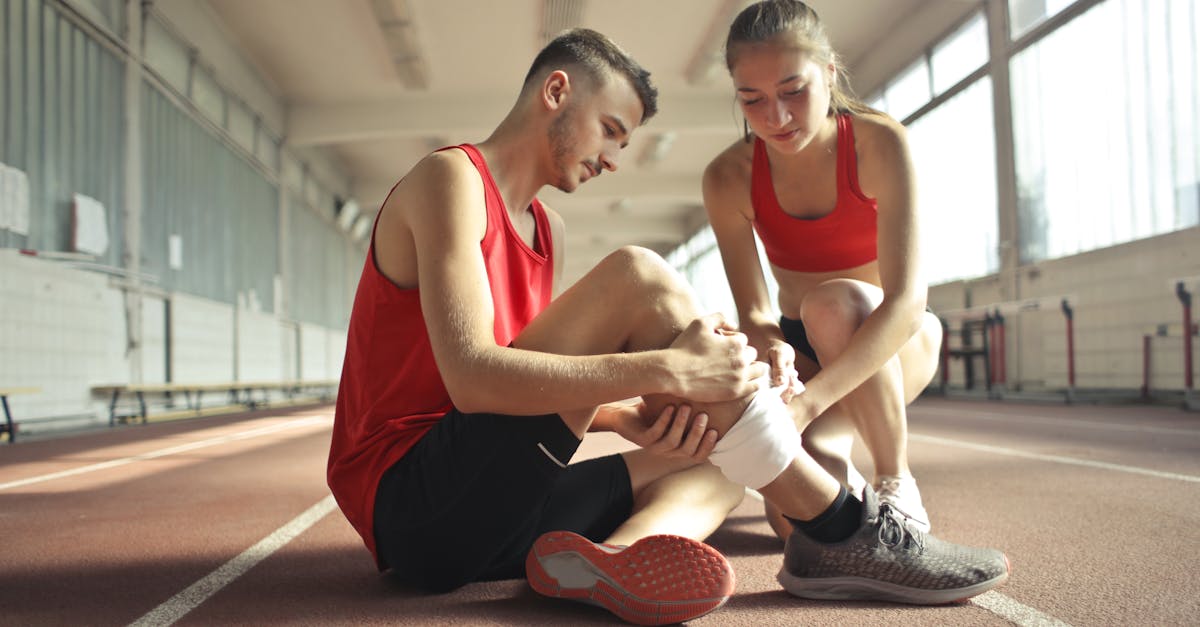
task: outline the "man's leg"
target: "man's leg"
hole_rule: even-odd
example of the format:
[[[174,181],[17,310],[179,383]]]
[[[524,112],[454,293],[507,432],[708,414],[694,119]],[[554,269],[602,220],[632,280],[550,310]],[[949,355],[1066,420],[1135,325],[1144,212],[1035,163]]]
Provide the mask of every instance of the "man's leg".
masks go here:
[[[747,477],[760,492],[804,531],[793,534],[785,551],[785,567],[790,553],[814,553],[814,542],[845,548],[848,540],[851,553],[835,559],[853,561],[848,589],[854,598],[885,598],[917,603],[940,602],[948,594],[972,595],[999,584],[1008,575],[1004,556],[994,552],[964,555],[958,548],[927,538],[935,547],[924,560],[907,555],[882,558],[896,566],[879,574],[881,555],[891,550],[905,551],[915,544],[925,547],[925,536],[907,528],[884,507],[876,506],[869,488],[860,502],[784,434],[797,435],[786,406],[767,389],[752,398],[694,408],[708,414],[708,425],[724,437],[741,424],[739,436],[728,438],[722,471],[726,476]],[[624,248],[608,258],[555,302],[513,344],[520,348],[570,354],[590,354],[623,350],[647,350],[668,346],[698,312],[694,299],[680,277],[652,252]],[[557,596],[593,595],[602,584],[594,577],[583,578],[568,594],[560,594],[562,581],[546,577],[547,565],[561,558],[575,566],[582,550],[589,553],[583,568],[564,568],[561,572],[573,577],[593,571],[585,566],[609,559],[608,550],[590,549],[568,537],[543,537],[535,546],[527,562],[537,575],[536,589]],[[786,585],[794,594],[822,597],[827,574],[812,574],[792,565]],[[663,548],[669,556],[667,570],[673,576],[692,569],[680,560],[708,560],[700,553]],[[745,453],[765,449],[773,459],[788,458],[782,469],[771,467],[764,482],[760,457]],[[589,409],[563,418],[582,437],[594,413]],[[946,564],[972,572],[966,579],[940,577]],[[933,590],[909,580],[926,581],[931,574],[936,580]],[[653,409],[671,399],[646,399]],[[622,560],[619,566],[637,571],[634,562]],[[739,456],[731,442],[746,442]]]
[[[623,455],[635,501],[632,514],[608,539],[610,546],[595,544],[578,535],[552,531],[541,536],[528,554],[527,573],[533,589],[548,596],[585,600],[600,604],[626,620],[648,625],[687,621],[721,606],[733,591],[733,573],[726,560],[712,548],[697,541],[709,535],[740,500],[744,488],[730,484],[712,466],[654,456],[643,450]],[[687,283],[657,255],[645,249],[626,247],[610,255],[545,309],[513,342],[515,348],[571,355],[603,354],[660,349],[669,346],[701,312]],[[582,439],[595,414],[594,408],[560,412],[565,424]],[[729,403],[691,404],[693,416],[716,411],[732,415],[746,405],[746,400]],[[644,399],[654,416],[669,403],[676,404],[683,400],[656,396]],[[624,551],[610,545],[629,546]]]
[[[611,544],[630,545],[641,538],[658,534],[675,534],[699,540],[707,538],[722,524],[729,513],[740,504],[745,495],[744,487],[728,481],[717,468],[707,463],[691,466],[685,469],[673,470],[670,461],[643,450],[623,454],[632,478],[638,477],[647,483],[639,490],[635,488],[633,514],[606,539]]]
[[[691,321],[703,315],[688,283],[658,255],[643,248],[625,247],[611,254],[555,300],[513,342],[515,348],[570,355],[606,354],[660,349],[669,346]],[[738,501],[740,488],[733,488],[716,473],[703,470],[690,471],[672,479],[677,491],[649,488],[659,480],[695,466],[693,462],[662,458],[642,451],[625,454],[639,513],[638,520],[621,533],[620,541],[630,540],[638,533],[633,529],[660,530],[673,526],[652,519],[663,507],[648,507],[651,501],[670,498],[678,502],[709,501],[720,517],[707,514],[670,533],[701,539],[711,533]],[[644,398],[652,416],[669,404],[689,403],[692,415],[721,413],[725,422],[735,420],[747,404],[747,398],[725,403],[701,404],[662,395]],[[594,415],[594,409],[559,412],[570,429],[582,438]]]

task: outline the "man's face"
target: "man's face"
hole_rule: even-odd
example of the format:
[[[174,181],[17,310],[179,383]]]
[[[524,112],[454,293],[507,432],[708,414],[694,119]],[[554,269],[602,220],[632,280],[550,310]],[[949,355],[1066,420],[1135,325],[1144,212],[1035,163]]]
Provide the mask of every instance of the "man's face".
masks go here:
[[[566,192],[573,192],[582,183],[601,174],[605,170],[615,171],[618,166],[618,155],[625,146],[642,118],[643,107],[633,87],[622,77],[611,76],[605,81],[588,81],[578,84],[549,128],[549,139],[555,174],[554,187]]]

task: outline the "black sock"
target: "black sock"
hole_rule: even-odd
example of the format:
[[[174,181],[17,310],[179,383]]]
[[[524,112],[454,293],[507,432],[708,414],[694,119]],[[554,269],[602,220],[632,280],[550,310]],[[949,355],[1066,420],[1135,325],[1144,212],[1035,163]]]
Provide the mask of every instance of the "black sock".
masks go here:
[[[828,543],[840,542],[850,537],[860,528],[863,504],[858,498],[850,494],[845,487],[841,487],[837,496],[826,510],[810,521],[803,521],[784,516],[796,529],[810,538],[819,542]]]

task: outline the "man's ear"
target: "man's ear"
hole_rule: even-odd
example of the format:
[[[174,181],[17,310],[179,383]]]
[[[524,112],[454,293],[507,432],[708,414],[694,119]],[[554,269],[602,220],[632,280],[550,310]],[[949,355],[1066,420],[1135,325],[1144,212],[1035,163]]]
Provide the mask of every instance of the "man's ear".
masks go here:
[[[564,70],[554,70],[544,79],[541,94],[543,105],[549,110],[554,111],[563,107],[566,99],[572,88],[570,77]]]

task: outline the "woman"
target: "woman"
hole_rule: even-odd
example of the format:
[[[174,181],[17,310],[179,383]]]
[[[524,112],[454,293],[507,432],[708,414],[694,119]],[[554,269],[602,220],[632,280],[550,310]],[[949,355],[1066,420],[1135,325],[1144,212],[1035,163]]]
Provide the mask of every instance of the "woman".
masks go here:
[[[711,162],[704,174],[704,200],[738,310],[741,329],[771,366],[773,384],[789,384],[785,392],[810,453],[856,491],[865,481],[849,461],[855,429],[861,435],[874,463],[876,492],[925,532],[930,524],[908,463],[906,406],[930,381],[937,367],[942,326],[926,308],[926,290],[919,267],[915,179],[902,125],[857,101],[839,81],[843,71],[815,12],[799,0],[763,0],[742,11],[731,26],[726,45],[726,60],[748,130],[746,139],[727,148]],[[775,319],[754,239],[757,231],[779,288],[778,303],[782,318]],[[775,512],[767,512],[781,538],[789,529]]]

